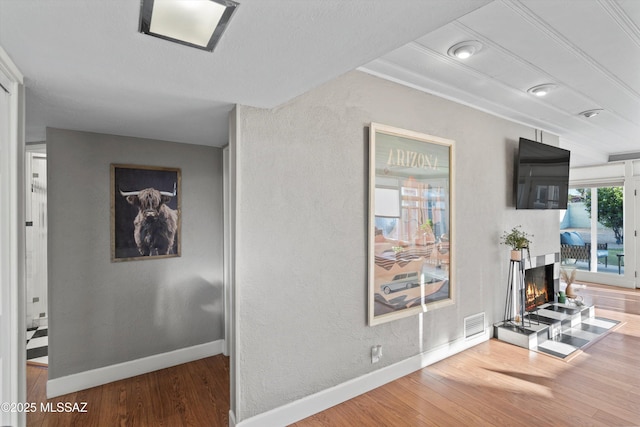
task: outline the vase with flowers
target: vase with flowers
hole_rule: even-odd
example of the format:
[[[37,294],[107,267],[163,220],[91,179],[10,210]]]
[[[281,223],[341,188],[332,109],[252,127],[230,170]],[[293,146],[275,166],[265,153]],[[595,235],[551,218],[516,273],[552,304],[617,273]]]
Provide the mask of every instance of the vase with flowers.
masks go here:
[[[576,275],[576,268],[568,269],[564,269],[563,267],[560,271],[560,277],[566,284],[565,294],[569,298],[574,299],[578,298],[575,292],[575,287],[574,283]]]

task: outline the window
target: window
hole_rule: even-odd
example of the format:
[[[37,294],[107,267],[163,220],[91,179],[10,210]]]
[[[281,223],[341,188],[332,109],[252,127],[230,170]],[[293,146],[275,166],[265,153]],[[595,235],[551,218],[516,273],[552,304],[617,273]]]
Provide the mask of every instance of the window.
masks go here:
[[[574,266],[579,269],[594,272],[618,274],[624,274],[624,237],[623,198],[624,190],[622,186],[601,186],[593,187],[572,188],[569,192],[569,200],[567,210],[562,213],[560,226],[561,236],[561,259],[563,266]]]

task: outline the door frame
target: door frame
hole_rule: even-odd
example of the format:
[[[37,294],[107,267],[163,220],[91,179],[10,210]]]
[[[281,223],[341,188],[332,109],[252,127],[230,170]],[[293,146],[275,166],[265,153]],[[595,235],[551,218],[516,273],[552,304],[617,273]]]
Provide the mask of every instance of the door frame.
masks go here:
[[[2,273],[3,315],[8,322],[9,338],[9,347],[0,349],[2,356],[8,359],[9,372],[0,372],[4,384],[8,384],[7,390],[8,394],[2,398],[10,403],[26,402],[26,353],[25,349],[26,335],[24,314],[26,310],[25,299],[25,257],[24,210],[25,206],[24,179],[25,140],[24,133],[24,92],[23,77],[4,49],[0,45],[0,81],[10,96],[9,117],[9,139],[4,158],[0,160],[7,179],[0,180],[0,196],[3,206],[8,206],[0,227],[4,232],[1,240],[0,263],[7,269]],[[23,411],[0,414],[3,424],[20,426],[26,424],[26,416]]]
[[[37,316],[38,312],[32,312],[30,317],[31,292],[29,276],[37,271],[29,267],[29,259],[28,254],[29,250],[34,250],[33,244],[35,240],[29,240],[29,229],[31,228],[33,232],[40,231],[35,224],[39,222],[34,214],[33,199],[33,165],[36,160],[42,160],[47,163],[46,142],[34,142],[25,144],[25,209],[24,214],[26,223],[25,226],[25,257],[26,262],[25,267],[25,328],[33,327],[32,322],[33,318],[41,319]],[[44,274],[44,289],[40,288],[39,293],[41,301],[40,308],[46,312],[47,325],[49,317],[48,291],[47,282],[47,270],[45,265],[44,271],[38,273]],[[46,253],[46,248],[44,254],[44,261],[47,262]],[[32,264],[36,261],[33,256],[34,254],[32,251]],[[44,217],[46,223],[47,219],[46,213]],[[46,173],[44,178],[46,184]],[[29,226],[29,222],[34,223]],[[45,247],[46,247],[46,237],[45,239]],[[35,279],[36,275],[31,277]]]

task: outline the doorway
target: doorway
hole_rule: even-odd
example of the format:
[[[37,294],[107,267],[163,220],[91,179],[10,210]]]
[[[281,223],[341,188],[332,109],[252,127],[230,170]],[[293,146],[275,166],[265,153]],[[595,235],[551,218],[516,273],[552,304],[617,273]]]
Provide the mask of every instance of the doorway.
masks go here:
[[[625,272],[624,257],[625,252],[624,245],[625,226],[624,203],[624,186],[620,184],[577,187],[569,189],[569,200],[566,211],[561,214],[560,230],[561,234],[561,255],[565,264],[578,269],[595,273],[606,273],[624,277]]]
[[[26,204],[25,208],[26,228],[25,234],[26,270],[26,340],[26,355],[27,363],[33,363],[43,365],[48,365],[48,321],[47,270],[47,167],[46,148],[44,144],[28,144],[26,148],[25,176],[26,190],[25,198]]]

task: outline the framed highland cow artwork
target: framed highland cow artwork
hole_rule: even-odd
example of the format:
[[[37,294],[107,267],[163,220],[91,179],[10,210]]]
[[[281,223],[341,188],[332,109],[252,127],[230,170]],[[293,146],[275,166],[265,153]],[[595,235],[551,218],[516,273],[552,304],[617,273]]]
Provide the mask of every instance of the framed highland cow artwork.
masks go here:
[[[180,205],[181,177],[181,169],[173,168],[133,165],[111,164],[111,262],[177,257],[181,255],[181,209]]]
[[[453,179],[454,141],[439,137],[373,123],[370,127],[369,168],[369,230],[368,237],[369,255],[369,324],[374,325],[408,316],[415,315],[454,303],[454,272]]]

